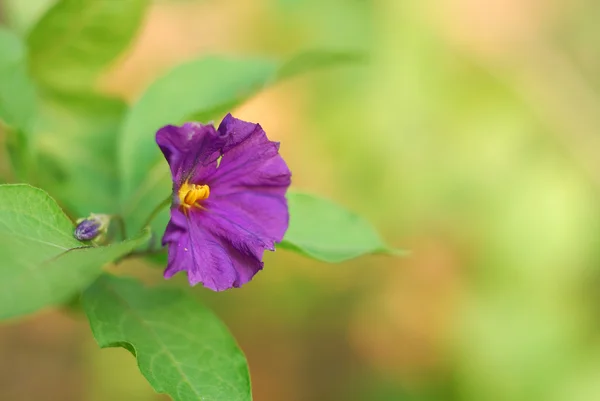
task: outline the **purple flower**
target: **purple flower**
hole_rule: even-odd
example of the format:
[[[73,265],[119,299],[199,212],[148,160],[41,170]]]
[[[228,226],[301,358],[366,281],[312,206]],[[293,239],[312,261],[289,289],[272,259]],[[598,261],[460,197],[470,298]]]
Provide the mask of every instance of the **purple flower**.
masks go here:
[[[212,125],[203,125],[199,123],[187,123],[180,127],[171,125],[161,128],[156,135],[156,140],[170,166],[173,180],[173,200],[171,210],[171,217],[162,240],[163,245],[168,245],[168,265],[164,274],[166,279],[181,271],[186,271],[191,285],[201,283],[212,290],[219,291],[240,286],[249,281],[263,266],[262,257],[265,249],[273,251],[275,243],[281,241],[288,226],[289,215],[285,194],[290,184],[291,174],[286,164],[279,154],[279,143],[269,141],[260,125],[239,120],[229,114],[223,119],[217,131]]]

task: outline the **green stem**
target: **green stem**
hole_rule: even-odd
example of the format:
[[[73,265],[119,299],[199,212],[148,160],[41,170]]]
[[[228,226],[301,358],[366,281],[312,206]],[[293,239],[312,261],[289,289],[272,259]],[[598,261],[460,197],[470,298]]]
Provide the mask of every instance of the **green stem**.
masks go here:
[[[121,236],[121,240],[123,241],[127,239],[127,236],[125,224],[123,217],[120,215],[115,214],[110,216],[118,223]]]
[[[146,227],[149,226],[154,219],[162,210],[162,209],[171,204],[172,198],[170,194],[165,200],[164,200],[154,209],[145,222],[142,227]]]

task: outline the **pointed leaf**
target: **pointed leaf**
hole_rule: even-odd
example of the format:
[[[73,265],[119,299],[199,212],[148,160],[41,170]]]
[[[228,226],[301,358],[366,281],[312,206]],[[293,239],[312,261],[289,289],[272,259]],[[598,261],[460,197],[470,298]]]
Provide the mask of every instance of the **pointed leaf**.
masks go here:
[[[290,213],[290,223],[289,228],[280,246],[285,249],[297,251],[310,257],[328,262],[340,262],[370,253],[393,253],[397,251],[391,251],[371,225],[361,217],[328,200],[311,195],[296,192],[292,192],[287,195]]]
[[[34,312],[46,306],[61,304],[67,301],[90,284],[94,279],[100,275],[102,266],[126,254],[148,239],[147,233],[135,239],[106,247],[89,247],[73,238],[74,226],[52,198],[43,191],[25,184],[16,185],[0,185],[0,319],[23,315]]]
[[[131,351],[136,357],[141,372],[157,392],[169,394],[175,401],[251,401],[251,395],[249,374],[245,357],[223,323],[201,304],[179,290],[159,288],[146,288],[134,280],[104,275],[83,293],[82,302],[95,338],[102,348],[120,346]]]

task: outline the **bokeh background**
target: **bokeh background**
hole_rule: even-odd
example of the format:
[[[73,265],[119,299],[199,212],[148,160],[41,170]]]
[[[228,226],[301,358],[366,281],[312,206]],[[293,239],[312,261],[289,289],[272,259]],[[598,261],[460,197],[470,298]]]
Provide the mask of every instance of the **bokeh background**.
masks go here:
[[[370,63],[320,71],[288,81],[262,93],[234,112],[240,118],[260,122],[272,138],[282,141],[282,152],[293,170],[295,188],[322,194],[367,217],[393,246],[412,250],[407,258],[376,256],[332,266],[281,251],[267,257],[265,270],[243,289],[216,294],[198,287],[188,291],[208,303],[227,324],[248,356],[256,401],[600,401],[600,3],[591,0],[164,0],[155,2],[135,42],[102,79],[101,90],[133,101],[154,78],[175,65],[203,54],[265,55],[282,58],[310,48],[363,50]],[[14,324],[0,326],[0,401],[156,401],[169,399],[155,394],[137,370],[134,359],[125,349],[98,350],[84,319],[73,312],[48,311]],[[25,32],[51,4],[51,0],[0,0],[3,19]],[[160,270],[145,272],[136,262],[118,269],[159,283]],[[181,276],[168,284],[186,286]]]

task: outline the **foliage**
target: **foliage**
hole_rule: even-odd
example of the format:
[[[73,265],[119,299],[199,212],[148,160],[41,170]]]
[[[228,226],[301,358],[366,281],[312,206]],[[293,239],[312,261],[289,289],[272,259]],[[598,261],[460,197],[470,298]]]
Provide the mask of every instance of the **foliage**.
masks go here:
[[[148,7],[148,1],[61,0],[47,10],[24,38],[5,28],[0,28],[0,116],[15,179],[0,186],[0,313],[2,319],[25,316],[46,307],[64,305],[80,298],[97,342],[102,347],[123,346],[136,356],[141,372],[158,392],[168,393],[174,400],[251,400],[250,380],[245,357],[224,325],[206,307],[189,296],[172,289],[146,287],[133,279],[116,277],[102,272],[107,264],[143,254],[154,245],[148,241],[162,236],[168,216],[164,209],[147,228],[144,223],[171,190],[168,169],[155,144],[153,134],[160,126],[194,120],[205,122],[216,119],[261,90],[280,81],[317,68],[363,61],[363,57],[355,52],[313,50],[283,61],[266,58],[236,58],[225,56],[205,56],[176,67],[150,85],[134,105],[96,91],[97,79],[132,42]],[[280,248],[328,262],[339,262],[370,253],[390,251],[369,223],[338,205],[312,195],[292,192],[289,197],[292,224]],[[123,233],[112,226],[103,241],[81,242],[73,237],[74,219],[92,213],[108,213],[116,224],[125,222]]]

